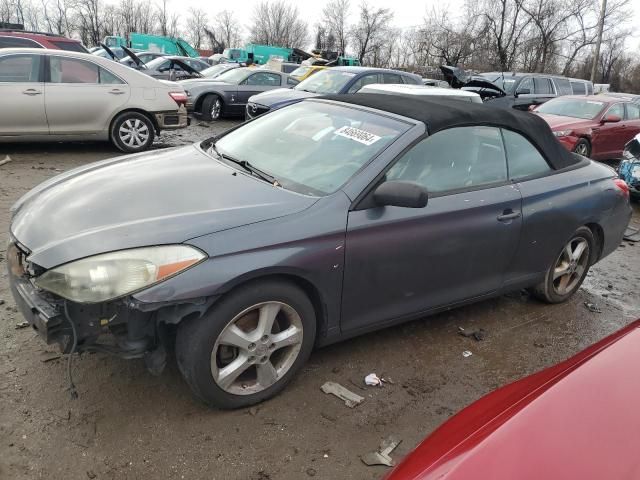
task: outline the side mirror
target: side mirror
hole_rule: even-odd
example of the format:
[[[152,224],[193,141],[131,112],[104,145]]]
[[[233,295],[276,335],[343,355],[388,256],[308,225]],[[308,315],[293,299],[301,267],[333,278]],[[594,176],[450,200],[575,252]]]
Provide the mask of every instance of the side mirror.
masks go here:
[[[422,208],[426,206],[428,202],[428,194],[425,188],[418,184],[413,182],[403,181],[386,181],[378,186],[375,190],[373,196],[375,203],[379,206],[392,206],[410,208]]]
[[[526,88],[521,88],[523,89],[518,89],[517,93],[516,91],[516,96],[530,94],[530,89]]]
[[[621,121],[621,117],[617,115],[612,114],[608,114],[602,119],[602,123],[616,123]]]

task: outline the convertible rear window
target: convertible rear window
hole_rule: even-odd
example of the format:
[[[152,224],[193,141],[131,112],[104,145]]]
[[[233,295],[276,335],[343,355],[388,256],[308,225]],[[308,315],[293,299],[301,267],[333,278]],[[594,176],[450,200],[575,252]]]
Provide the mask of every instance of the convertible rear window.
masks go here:
[[[273,176],[282,187],[307,195],[322,196],[334,192],[344,184],[359,170],[388,145],[410,128],[410,124],[372,113],[353,108],[320,102],[302,102],[267,114],[229,133],[216,142],[215,147],[222,155],[240,162],[244,161]]]

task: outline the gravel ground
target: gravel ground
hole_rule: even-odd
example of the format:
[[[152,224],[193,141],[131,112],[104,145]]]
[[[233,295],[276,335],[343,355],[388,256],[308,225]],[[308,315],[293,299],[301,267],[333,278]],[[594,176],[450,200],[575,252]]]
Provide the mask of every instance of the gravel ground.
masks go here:
[[[404,440],[392,455],[399,459],[445,419],[491,390],[563,360],[640,316],[640,244],[623,243],[617,251],[594,267],[581,290],[567,304],[546,306],[519,292],[395,327],[318,350],[295,381],[280,396],[255,408],[230,412],[210,410],[192,398],[173,361],[159,378],[148,374],[142,361],[127,361],[99,354],[88,354],[76,359],[74,371],[80,398],[70,400],[65,375],[65,364],[53,346],[46,346],[31,329],[14,328],[22,319],[16,310],[8,288],[4,251],[0,252],[0,479],[126,479],[130,478],[211,479],[378,479],[387,471],[386,467],[365,467],[359,456],[376,448],[381,439],[392,433]],[[107,144],[50,144],[14,145],[0,144],[0,161],[8,154],[13,161],[0,167],[0,245],[7,243],[9,206],[25,192],[56,173],[90,162],[119,154]],[[196,121],[189,129],[163,136],[155,147],[160,148],[190,143],[237,124],[229,121],[209,124]],[[327,380],[338,382],[366,398],[363,404],[352,410],[321,392],[319,386]],[[371,371],[394,380],[383,388],[363,387],[362,378]],[[487,330],[487,338],[480,342],[457,335],[458,327]],[[602,313],[590,312],[583,303],[597,303]],[[640,209],[636,203],[633,222],[640,226]],[[465,349],[474,354],[463,358]]]

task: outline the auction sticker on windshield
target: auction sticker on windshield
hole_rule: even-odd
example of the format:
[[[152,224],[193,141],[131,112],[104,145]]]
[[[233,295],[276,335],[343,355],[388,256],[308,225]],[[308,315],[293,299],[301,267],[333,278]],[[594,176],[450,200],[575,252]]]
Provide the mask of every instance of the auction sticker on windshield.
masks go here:
[[[378,141],[381,137],[366,131],[354,127],[344,126],[335,131],[335,134],[340,136],[345,137],[363,144],[369,146]]]

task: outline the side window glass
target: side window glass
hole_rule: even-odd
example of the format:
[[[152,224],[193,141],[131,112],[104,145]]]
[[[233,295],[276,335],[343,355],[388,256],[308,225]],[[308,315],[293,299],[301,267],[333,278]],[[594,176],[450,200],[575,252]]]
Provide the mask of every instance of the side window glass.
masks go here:
[[[11,56],[0,57],[0,83],[32,83],[41,81],[40,76],[40,64],[42,57],[39,55],[9,55]]]
[[[605,115],[615,115],[623,119],[625,116],[624,108],[624,104],[620,103],[612,105]]]
[[[553,91],[550,79],[542,77],[534,78],[534,90],[536,94],[552,94]]]
[[[626,104],[627,114],[627,118],[631,120],[636,120],[640,119],[640,107],[637,105],[629,103]]]
[[[287,80],[287,84],[290,85],[296,85],[300,82],[291,77],[288,77]]]
[[[52,56],[50,59],[50,80],[52,83],[83,84],[99,84],[99,67],[92,63],[82,60]]]
[[[530,176],[543,174],[549,172],[551,169],[545,159],[540,153],[526,138],[519,134],[511,131],[502,129],[509,168],[509,175],[512,180],[518,180]]]
[[[397,74],[389,73],[383,73],[382,76],[384,85],[385,84],[403,84],[403,81],[401,76]]]
[[[251,75],[247,80],[247,85],[273,86],[280,86],[280,79],[279,75],[270,73],[261,72]]]
[[[584,83],[583,82],[573,81],[572,83],[571,81],[572,93],[575,95],[585,95],[586,93],[586,88]]]
[[[365,86],[370,84],[379,83],[378,77],[378,73],[366,75],[357,80],[353,85],[349,88],[348,93],[355,93]]]
[[[124,82],[114,75],[108,71],[100,67],[99,71],[100,77],[99,79],[101,84],[123,84]]]
[[[556,87],[558,91],[558,95],[570,95],[572,94],[572,90],[571,85],[568,79],[564,78],[554,78],[554,80]]]
[[[25,38],[9,37],[0,37],[0,48],[18,48],[22,47],[31,48],[45,48],[36,42],[30,39]]]
[[[521,94],[530,94],[534,92],[532,77],[527,77],[522,80],[519,85],[517,89],[516,93]]]
[[[502,138],[499,129],[493,127],[473,126],[447,129],[436,133],[420,142],[398,160],[396,164],[387,172],[386,180],[400,180],[417,182],[433,193],[462,189],[486,185],[507,180],[507,170]]]

